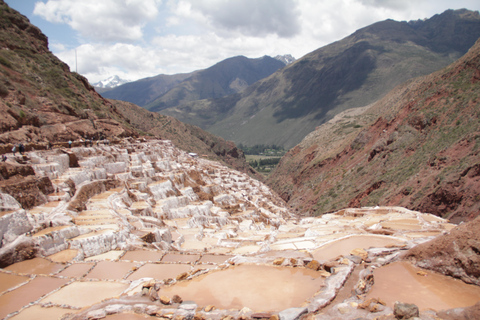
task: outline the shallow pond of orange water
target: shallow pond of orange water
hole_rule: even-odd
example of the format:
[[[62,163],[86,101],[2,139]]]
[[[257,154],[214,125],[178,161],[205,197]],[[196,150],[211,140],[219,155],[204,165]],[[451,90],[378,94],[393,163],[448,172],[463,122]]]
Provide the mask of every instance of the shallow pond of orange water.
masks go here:
[[[221,309],[240,309],[247,307],[255,311],[268,311],[281,310],[293,307],[300,307],[320,289],[324,283],[324,279],[315,271],[309,269],[258,265],[238,265],[224,270],[211,272],[189,281],[180,282],[172,286],[160,289],[159,295],[173,296],[177,294],[184,300],[193,300],[200,306],[213,305]]]

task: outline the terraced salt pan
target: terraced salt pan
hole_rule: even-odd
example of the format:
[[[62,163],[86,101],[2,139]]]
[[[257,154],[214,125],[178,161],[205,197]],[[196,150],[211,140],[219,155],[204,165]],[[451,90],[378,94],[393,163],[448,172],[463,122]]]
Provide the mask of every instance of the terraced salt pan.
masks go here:
[[[164,253],[163,251],[154,251],[140,250],[136,250],[134,251],[127,251],[121,258],[121,260],[136,261],[158,261],[163,257]]]
[[[61,305],[65,304],[73,307],[82,308],[93,304],[108,298],[120,296],[121,293],[129,287],[129,285],[125,283],[106,281],[88,281],[84,282],[80,281],[76,281],[66,286],[41,300],[42,303],[51,303]]]
[[[193,263],[199,260],[200,256],[201,255],[191,254],[185,254],[167,253],[160,262],[164,263],[168,262],[181,263]]]
[[[67,249],[58,252],[47,257],[54,262],[61,263],[65,263],[70,261],[76,257],[78,255],[79,251],[75,249]]]
[[[158,317],[149,316],[145,315],[136,314],[132,313],[118,313],[120,314],[109,315],[104,319],[109,320],[137,320],[154,319],[158,319]]]
[[[214,305],[218,308],[225,309],[240,309],[247,307],[255,311],[262,311],[281,310],[294,307],[300,307],[322,287],[324,280],[317,272],[309,269],[278,267],[258,265],[239,265],[224,270],[211,272],[188,281],[184,281],[160,290],[159,294],[168,296],[179,295],[185,300],[193,300],[200,306]]]
[[[88,279],[114,280],[121,280],[125,278],[128,273],[136,269],[137,263],[128,262],[120,261],[99,261],[95,266],[88,274],[85,278]]]
[[[71,278],[78,278],[76,279],[82,278],[93,268],[95,264],[93,263],[77,263],[69,266],[57,274],[59,276]]]
[[[120,256],[124,254],[124,251],[118,250],[112,250],[102,254],[96,255],[85,259],[85,261],[92,261],[111,260],[117,260],[121,257]]]
[[[392,237],[376,235],[355,235],[336,240],[326,244],[313,252],[313,257],[317,260],[329,260],[337,257],[341,255],[348,255],[354,249],[360,248],[361,249],[368,249],[372,247],[382,247],[396,245],[401,245],[405,243],[400,239]]]
[[[147,263],[139,268],[139,269],[126,278],[131,281],[143,278],[153,278],[159,280],[163,280],[171,278],[176,278],[180,274],[190,271],[192,269],[190,265],[184,264],[159,264]]]
[[[60,237],[58,246],[50,245],[48,253],[59,252],[47,257],[63,269],[43,272],[51,275],[47,279],[63,279],[72,283],[58,291],[72,294],[76,290],[83,294],[102,290],[102,284],[109,283],[128,285],[141,278],[153,278],[159,281],[199,269],[216,269],[227,260],[247,259],[273,262],[275,258],[286,258],[285,263],[302,265],[313,258],[311,253],[321,252],[353,239],[382,238],[370,233],[381,232],[393,232],[400,243],[412,239],[409,244],[422,241],[429,236],[450,230],[453,226],[442,219],[396,207],[347,209],[318,218],[292,219],[287,210],[267,187],[243,174],[225,168],[217,163],[200,158],[192,159],[162,140],[148,145],[138,144],[130,145],[127,150],[120,147],[80,148],[76,151],[80,164],[86,163],[85,167],[52,173],[62,177],[54,182],[60,192],[69,190],[64,183],[67,176],[79,182],[106,178],[106,170],[102,168],[98,173],[91,174],[92,168],[109,162],[124,163],[126,172],[113,175],[117,179],[125,180],[124,186],[93,196],[85,205],[88,210],[79,213],[67,211],[67,202],[54,195],[49,200],[58,201],[32,209],[36,222],[54,215],[65,217],[58,224],[67,224],[82,235],[74,239]],[[138,238],[149,233],[166,236],[159,242],[150,245]],[[275,279],[260,287],[247,278],[244,282],[262,292],[274,282],[282,283],[282,279]],[[198,200],[195,190],[202,190],[219,203]],[[46,229],[35,238],[47,237],[65,229]],[[348,255],[351,248],[361,247],[361,241],[354,241],[354,246],[341,249],[343,255]],[[334,294],[334,286],[327,286],[320,294],[323,300],[323,293]],[[54,299],[68,307],[70,297],[63,301],[60,293]],[[141,285],[140,281],[135,290],[128,292],[128,296],[140,293]],[[30,284],[30,277],[11,278],[13,289],[16,279],[25,279]],[[98,295],[92,299],[99,303],[105,296]],[[286,304],[274,307],[279,311],[287,308]],[[381,242],[372,245],[382,247],[389,244]],[[255,273],[254,278],[263,277],[263,273]],[[331,256],[340,255],[339,251],[335,249]],[[153,162],[157,167],[163,172],[155,172]],[[43,308],[37,303],[39,315]],[[74,217],[75,225],[71,224],[70,217]],[[287,289],[277,288],[278,294]],[[115,164],[110,169],[124,166]],[[66,309],[72,312],[81,312],[73,309]],[[23,270],[30,275],[32,270]],[[95,284],[84,288],[90,282]],[[0,292],[0,299],[6,294]],[[162,248],[156,252],[152,248]],[[82,261],[77,260],[90,256]],[[90,301],[81,304],[89,305]]]
[[[15,320],[31,320],[33,319],[38,320],[42,320],[61,319],[65,315],[72,312],[72,310],[58,307],[43,307],[38,305],[34,305],[22,310],[21,312],[14,316],[8,319]]]
[[[13,274],[8,273],[0,272],[0,293],[2,293],[7,290],[14,287],[27,282],[31,280],[32,279],[28,276],[21,276]]]
[[[9,314],[20,309],[34,301],[66,284],[70,280],[66,279],[43,277],[36,277],[36,278],[14,290],[6,293],[0,296],[0,318],[3,318]]]
[[[60,270],[64,268],[64,265],[51,262],[45,259],[41,258],[33,258],[35,259],[27,260],[23,261],[9,266],[3,269],[6,270],[11,271],[17,274],[32,274],[49,275],[54,274]]]
[[[480,300],[480,287],[467,284],[460,280],[445,276],[428,270],[424,270],[413,266],[407,262],[396,262],[374,270],[374,284],[367,296],[375,298],[380,297],[386,302],[388,306],[393,308],[395,301],[399,301],[416,304],[420,310],[426,310],[430,308],[437,310],[465,307],[473,305]]]

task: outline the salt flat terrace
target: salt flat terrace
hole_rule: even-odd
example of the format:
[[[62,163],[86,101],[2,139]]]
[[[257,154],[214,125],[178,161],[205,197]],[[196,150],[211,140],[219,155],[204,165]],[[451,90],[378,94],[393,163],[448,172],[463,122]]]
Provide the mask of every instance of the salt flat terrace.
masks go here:
[[[298,218],[291,214],[284,202],[265,185],[245,174],[200,157],[194,157],[176,148],[170,141],[150,141],[146,143],[126,141],[118,145],[31,152],[26,155],[37,176],[49,177],[56,192],[45,196],[46,202],[25,211],[20,205],[0,217],[1,252],[6,256],[15,247],[35,252],[33,259],[18,262],[0,269],[0,318],[16,319],[114,319],[122,316],[189,317],[195,315],[206,318],[218,319],[228,316],[256,317],[277,314],[283,319],[307,312],[322,318],[322,308],[330,305],[345,282],[363,264],[380,267],[394,261],[402,251],[450,230],[455,226],[438,217],[397,207],[383,207],[348,209],[314,218]],[[368,294],[360,276],[357,288],[360,297]],[[2,194],[2,200],[12,208],[13,197]],[[480,299],[479,291],[471,288],[470,296]],[[345,308],[355,308],[361,301],[349,303]],[[421,306],[427,308],[438,308],[438,304]],[[390,310],[392,306],[385,306],[385,314]]]

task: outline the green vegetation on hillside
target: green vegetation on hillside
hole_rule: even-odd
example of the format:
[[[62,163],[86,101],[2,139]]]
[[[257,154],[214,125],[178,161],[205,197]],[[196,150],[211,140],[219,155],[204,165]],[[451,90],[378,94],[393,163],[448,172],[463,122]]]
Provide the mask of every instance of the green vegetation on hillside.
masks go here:
[[[246,160],[252,168],[266,176],[276,167],[279,162],[281,158],[286,152],[283,147],[275,145],[255,145],[251,147],[246,146],[242,144],[239,144],[239,148],[243,151],[246,156]]]

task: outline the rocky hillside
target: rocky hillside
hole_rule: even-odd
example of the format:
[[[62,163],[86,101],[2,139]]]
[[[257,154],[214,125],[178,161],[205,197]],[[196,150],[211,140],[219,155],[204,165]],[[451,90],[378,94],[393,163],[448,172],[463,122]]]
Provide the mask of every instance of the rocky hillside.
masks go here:
[[[480,214],[479,192],[480,180],[480,41],[478,41],[466,55],[448,67],[431,75],[413,80],[397,88],[359,115],[345,114],[318,128],[284,156],[275,172],[271,176],[269,183],[291,206],[314,215],[349,207],[384,205],[396,205],[449,218],[455,222],[472,219]]]
[[[29,148],[45,148],[48,141],[54,144],[65,144],[68,140],[93,139],[108,139],[113,140],[125,137],[153,136],[170,139],[176,144],[187,151],[206,155],[215,160],[221,160],[246,172],[247,165],[242,154],[233,144],[190,125],[185,125],[172,118],[151,113],[135,105],[106,99],[99,95],[83,76],[70,71],[68,66],[57,58],[48,50],[48,38],[25,17],[7,6],[4,2],[0,0],[0,143],[5,145],[3,152],[11,150],[12,144],[23,143]]]
[[[163,114],[172,115],[182,121],[198,125],[211,132],[238,144],[251,145],[260,143],[281,145],[289,149],[297,144],[317,126],[331,119],[337,114],[347,109],[365,106],[376,101],[398,85],[411,78],[428,74],[448,65],[466,53],[480,35],[480,14],[466,10],[450,10],[426,20],[407,23],[390,20],[382,21],[366,27],[341,40],[314,51],[240,93],[215,100],[202,100],[162,111]]]

